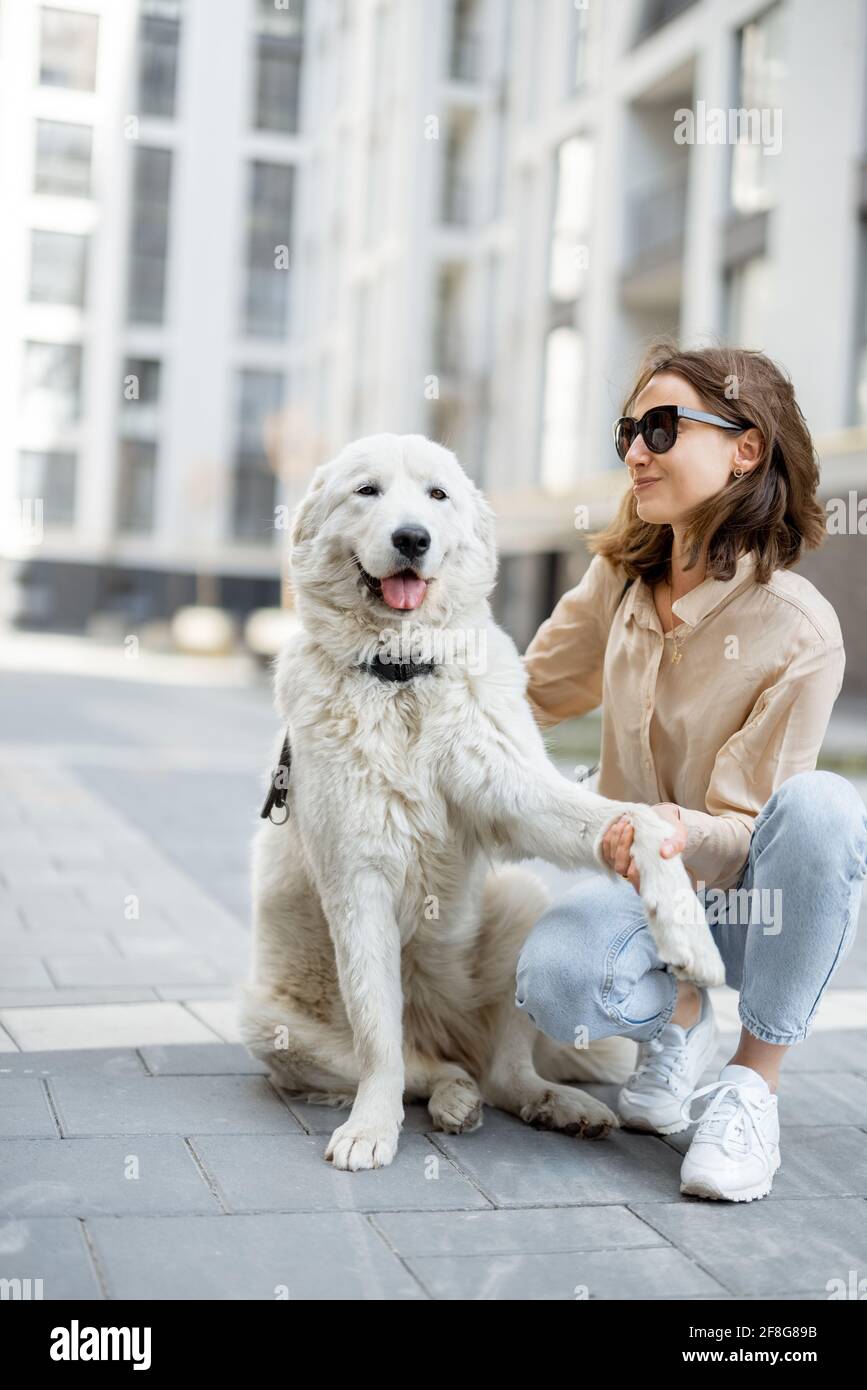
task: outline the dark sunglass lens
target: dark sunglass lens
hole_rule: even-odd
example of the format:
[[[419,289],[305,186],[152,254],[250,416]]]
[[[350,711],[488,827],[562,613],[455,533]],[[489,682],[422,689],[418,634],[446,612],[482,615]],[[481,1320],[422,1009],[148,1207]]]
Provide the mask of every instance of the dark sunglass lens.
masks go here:
[[[617,421],[615,429],[615,439],[616,449],[620,459],[624,461],[635,436],[634,422],[627,417],[623,417]]]
[[[675,439],[675,419],[670,411],[660,409],[649,411],[645,418],[644,438],[648,448],[655,453],[665,452],[671,448]]]

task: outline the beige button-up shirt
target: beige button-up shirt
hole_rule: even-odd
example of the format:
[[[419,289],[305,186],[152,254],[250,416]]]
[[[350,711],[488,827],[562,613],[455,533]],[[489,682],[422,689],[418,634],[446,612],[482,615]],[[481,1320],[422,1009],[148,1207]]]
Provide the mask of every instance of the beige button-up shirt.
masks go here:
[[[679,806],[689,834],[682,861],[701,887],[725,889],[737,883],[745,867],[755,819],[774,791],[791,775],[814,768],[843,678],[845,656],[839,623],[834,609],[804,577],[778,569],[763,586],[754,579],[755,556],[742,555],[731,581],[708,578],[671,606],[682,623],[664,635],[648,584],[636,579],[618,607],[626,575],[601,556],[595,556],[581,582],[561,598],[526,650],[527,691],[537,722],[544,728],[603,705],[598,793],[610,798],[650,804],[672,802]]]

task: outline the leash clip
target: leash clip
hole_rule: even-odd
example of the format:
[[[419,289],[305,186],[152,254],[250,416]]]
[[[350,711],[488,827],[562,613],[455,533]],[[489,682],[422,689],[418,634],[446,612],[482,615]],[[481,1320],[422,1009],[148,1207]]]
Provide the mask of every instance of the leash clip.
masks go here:
[[[282,746],[279,763],[272,776],[271,785],[260,814],[260,819],[268,819],[273,825],[283,825],[289,819],[290,811],[287,803],[288,791],[288,779],[291,768],[291,752],[288,731]],[[276,820],[272,813],[275,808],[283,809],[285,813],[282,819]],[[285,771],[285,785],[278,785],[278,778]]]

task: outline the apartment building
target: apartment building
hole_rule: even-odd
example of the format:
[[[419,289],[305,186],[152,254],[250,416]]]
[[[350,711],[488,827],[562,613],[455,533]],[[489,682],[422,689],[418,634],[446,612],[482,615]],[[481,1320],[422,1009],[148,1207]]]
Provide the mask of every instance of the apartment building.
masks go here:
[[[283,548],[279,507],[296,501],[314,464],[361,432],[422,430],[450,443],[494,500],[500,519],[499,611],[521,641],[587,561],[572,519],[578,504],[601,526],[624,484],[608,430],[647,337],[668,330],[691,344],[716,337],[763,349],[789,369],[820,449],[827,496],[857,493],[867,466],[867,202],[865,94],[867,5],[852,0],[412,0],[77,0],[21,0],[0,10],[0,178],[6,204],[0,243],[0,410],[16,426],[1,439],[5,516],[18,497],[45,496],[42,541],[18,535],[15,591],[19,621],[76,623],[112,605],[145,618],[204,595],[240,612],[277,596]],[[839,536],[803,565],[851,623],[855,671],[867,682],[866,616],[851,576],[863,565],[857,535]],[[714,115],[743,111],[760,117],[719,137]]]

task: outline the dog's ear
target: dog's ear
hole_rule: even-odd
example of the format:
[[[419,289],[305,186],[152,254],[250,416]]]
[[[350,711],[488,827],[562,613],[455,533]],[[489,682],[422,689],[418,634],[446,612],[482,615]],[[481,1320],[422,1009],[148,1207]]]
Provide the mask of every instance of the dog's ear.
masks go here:
[[[319,523],[318,504],[321,500],[325,479],[324,466],[320,466],[315,472],[305,494],[294,512],[290,537],[290,543],[292,548],[313,537]]]

